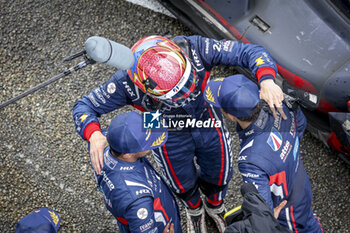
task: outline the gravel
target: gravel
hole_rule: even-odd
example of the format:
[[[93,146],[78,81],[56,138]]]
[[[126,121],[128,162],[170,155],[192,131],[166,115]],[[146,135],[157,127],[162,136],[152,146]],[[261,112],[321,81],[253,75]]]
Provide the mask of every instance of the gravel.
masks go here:
[[[75,132],[71,111],[75,102],[85,94],[101,83],[107,81],[116,70],[103,64],[96,64],[68,76],[0,110],[1,143],[0,148],[0,232],[13,232],[18,220],[36,208],[47,207],[55,210],[62,216],[60,232],[118,232],[116,221],[105,209],[102,195],[97,191],[91,168],[86,145]],[[121,0],[98,0],[70,1],[66,0],[46,1],[42,0],[24,1],[17,0],[11,1],[0,0],[0,65],[0,99],[1,103],[50,78],[78,63],[79,59],[66,63],[61,62],[64,58],[83,49],[84,42],[91,36],[97,35],[106,37],[130,47],[141,37],[153,34],[163,34],[169,32],[173,35],[191,35],[190,31],[175,19]],[[325,232],[350,232],[350,206],[349,202],[350,184],[350,168],[337,155],[306,132],[301,147],[302,157],[312,185],[314,196],[313,206],[321,221]],[[242,201],[239,191],[242,181],[236,168],[226,199],[227,207],[232,209]],[[132,110],[126,107],[100,118],[102,124],[105,128],[116,113]],[[236,159],[239,151],[238,138],[230,124],[234,145],[234,155]],[[214,76],[229,75],[234,70],[220,67],[214,71]],[[213,222],[209,222],[211,232],[216,232],[213,228]]]

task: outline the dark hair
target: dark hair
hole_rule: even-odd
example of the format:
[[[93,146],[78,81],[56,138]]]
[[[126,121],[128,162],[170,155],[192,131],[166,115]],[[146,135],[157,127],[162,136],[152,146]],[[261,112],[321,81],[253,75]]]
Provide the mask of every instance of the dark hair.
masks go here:
[[[112,155],[112,156],[117,157],[119,157],[123,155],[124,154],[126,153],[124,153],[118,152],[114,150],[111,148],[110,147],[110,151]]]
[[[241,121],[247,122],[251,122],[255,121],[258,117],[263,106],[263,102],[261,100],[253,109],[253,111],[251,115],[244,117],[237,117],[237,119],[239,119]]]

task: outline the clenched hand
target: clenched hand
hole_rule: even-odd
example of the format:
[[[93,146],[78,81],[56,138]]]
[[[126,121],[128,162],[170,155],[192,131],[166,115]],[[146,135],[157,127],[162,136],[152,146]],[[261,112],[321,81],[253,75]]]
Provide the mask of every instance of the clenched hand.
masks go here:
[[[282,108],[282,102],[284,98],[283,92],[282,91],[280,87],[276,84],[274,82],[272,79],[265,79],[267,80],[263,80],[260,84],[260,99],[261,99],[265,100],[268,104],[272,112],[275,119],[277,118],[277,115],[275,109],[276,108],[283,118],[284,119],[286,120],[287,118]]]
[[[95,131],[91,136],[89,140],[90,144],[90,150],[91,162],[93,167],[97,174],[100,174],[103,166],[103,153],[106,146],[108,145],[106,137],[99,131]]]

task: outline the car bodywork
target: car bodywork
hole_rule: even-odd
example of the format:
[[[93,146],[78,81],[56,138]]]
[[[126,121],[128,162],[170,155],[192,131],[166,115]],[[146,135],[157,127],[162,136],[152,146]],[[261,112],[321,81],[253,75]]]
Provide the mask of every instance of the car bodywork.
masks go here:
[[[278,65],[279,77],[295,88],[317,95],[320,99],[317,110],[309,109],[303,109],[308,119],[308,129],[312,134],[337,151],[348,163],[350,159],[350,13],[350,0],[291,0],[287,1],[273,0],[233,0],[229,1],[209,0],[158,0],[164,6],[195,33],[214,38],[221,39],[225,38],[261,45],[268,49]],[[240,72],[247,73],[245,69]]]

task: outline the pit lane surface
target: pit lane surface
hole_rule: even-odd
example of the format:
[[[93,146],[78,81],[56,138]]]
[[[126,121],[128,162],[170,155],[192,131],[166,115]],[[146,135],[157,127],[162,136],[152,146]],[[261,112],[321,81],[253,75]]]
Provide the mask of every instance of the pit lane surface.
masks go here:
[[[62,79],[7,107],[0,109],[0,128],[1,132],[0,155],[0,232],[13,232],[15,225],[20,218],[37,208],[46,207],[56,210],[62,218],[60,232],[118,232],[116,222],[104,207],[102,194],[96,190],[86,145],[75,132],[71,112],[74,102],[101,83],[107,81],[116,70],[103,64],[96,64]],[[62,63],[62,59],[82,49],[86,39],[94,35],[106,37],[130,47],[141,37],[153,34],[161,34],[169,32],[173,35],[185,34],[190,35],[190,31],[173,18],[125,1],[99,1],[87,0],[78,2],[65,0],[53,1],[38,0],[34,1],[10,1],[0,0],[0,41],[0,99],[1,103],[52,77],[79,62]],[[301,147],[302,158],[310,178],[314,196],[314,209],[321,221],[325,232],[349,232],[350,226],[350,167],[338,158],[336,154],[306,132]],[[236,168],[226,199],[226,208],[232,208],[240,204],[241,200],[239,189],[242,181]],[[115,114],[131,110],[127,107],[100,118],[102,125],[106,128]],[[234,156],[236,160],[239,149],[237,136],[231,123],[230,128],[233,139]],[[214,71],[213,76],[225,76],[235,71],[221,68]],[[215,232],[211,221],[209,232]],[[184,213],[182,209],[182,216],[184,221]]]

